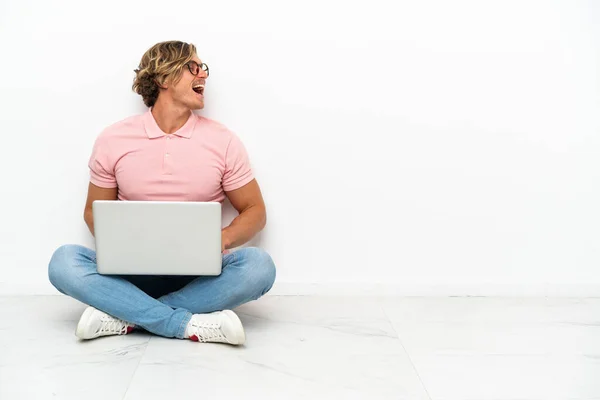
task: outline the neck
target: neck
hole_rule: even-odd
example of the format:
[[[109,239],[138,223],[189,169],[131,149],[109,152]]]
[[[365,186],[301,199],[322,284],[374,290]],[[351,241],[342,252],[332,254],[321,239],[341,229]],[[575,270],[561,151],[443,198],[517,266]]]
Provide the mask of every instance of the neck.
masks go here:
[[[191,112],[190,109],[184,106],[179,106],[172,102],[161,101],[160,96],[151,110],[153,116],[157,124],[162,131],[168,134],[174,133],[178,130],[188,121]]]

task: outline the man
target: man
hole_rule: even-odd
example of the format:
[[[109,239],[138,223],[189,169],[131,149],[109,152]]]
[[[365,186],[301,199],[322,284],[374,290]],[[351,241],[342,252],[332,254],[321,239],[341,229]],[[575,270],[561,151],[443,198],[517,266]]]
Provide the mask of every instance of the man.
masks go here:
[[[98,200],[223,201],[226,196],[240,214],[222,232],[223,265],[221,275],[208,277],[99,275],[96,269],[96,255],[93,250],[77,245],[65,245],[56,250],[49,264],[49,280],[59,291],[88,305],[77,326],[76,335],[83,340],[101,336],[126,334],[139,327],[160,336],[206,342],[221,342],[237,345],[244,344],[245,336],[241,321],[231,309],[260,297],[270,290],[275,280],[275,266],[270,256],[261,249],[249,247],[230,252],[226,250],[246,243],[266,225],[266,211],[259,185],[253,175],[245,148],[237,136],[216,121],[195,115],[192,111],[204,108],[204,89],[209,73],[209,67],[199,59],[194,45],[177,41],[157,43],[143,55],[134,80],[133,90],[141,95],[148,111],[121,121],[105,129],[96,139],[89,162],[90,180],[83,218],[94,236],[92,202]]]

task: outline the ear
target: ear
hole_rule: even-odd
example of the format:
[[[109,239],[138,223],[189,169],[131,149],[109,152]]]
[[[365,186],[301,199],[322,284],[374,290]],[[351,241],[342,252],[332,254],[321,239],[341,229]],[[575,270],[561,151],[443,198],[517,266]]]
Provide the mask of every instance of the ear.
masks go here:
[[[155,84],[157,85],[159,89],[167,89],[167,85],[165,81],[165,83],[161,85],[157,80],[154,80]]]

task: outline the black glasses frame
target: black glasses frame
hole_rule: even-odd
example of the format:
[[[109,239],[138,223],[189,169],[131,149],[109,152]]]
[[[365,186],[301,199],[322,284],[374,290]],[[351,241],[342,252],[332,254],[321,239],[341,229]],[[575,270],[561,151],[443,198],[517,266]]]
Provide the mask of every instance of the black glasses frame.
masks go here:
[[[201,70],[205,72],[206,72],[208,78],[209,74],[209,66],[205,63],[199,64],[196,62],[192,60],[185,64],[188,68],[191,74],[197,76],[198,76]],[[195,74],[192,69],[196,69],[197,71]]]

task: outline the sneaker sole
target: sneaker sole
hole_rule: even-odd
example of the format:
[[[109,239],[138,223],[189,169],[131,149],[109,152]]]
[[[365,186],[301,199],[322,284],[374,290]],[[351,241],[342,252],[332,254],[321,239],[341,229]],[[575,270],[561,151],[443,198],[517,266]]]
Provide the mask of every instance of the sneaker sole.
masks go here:
[[[232,344],[240,345],[243,345],[245,342],[245,334],[243,326],[240,319],[239,318],[233,311],[229,310],[224,310],[223,313],[228,316],[230,320],[230,321],[238,328],[234,330],[238,333],[236,336],[236,342]]]
[[[75,334],[80,339],[84,340],[89,339],[85,337],[85,328],[88,324],[88,322],[92,315],[95,311],[95,308],[89,306],[84,312],[81,317],[77,326]]]

